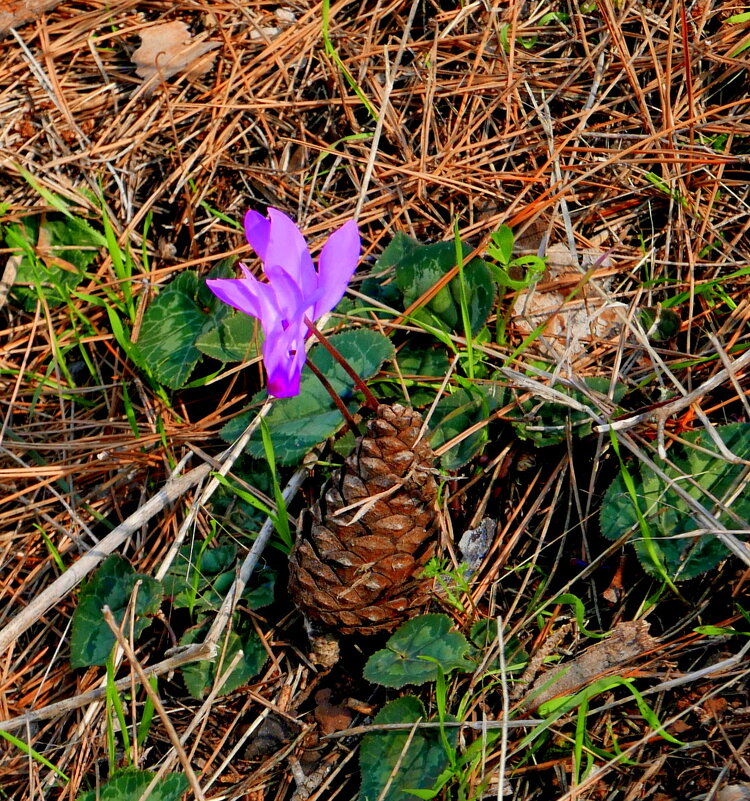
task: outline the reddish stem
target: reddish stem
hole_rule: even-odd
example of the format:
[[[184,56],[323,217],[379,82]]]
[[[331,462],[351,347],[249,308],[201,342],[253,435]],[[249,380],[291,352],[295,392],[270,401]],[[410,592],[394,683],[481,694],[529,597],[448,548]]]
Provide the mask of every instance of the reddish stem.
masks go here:
[[[331,397],[339,410],[346,420],[349,426],[356,436],[360,436],[361,433],[356,423],[350,413],[346,405],[327,379],[308,357],[307,365],[313,373],[319,380]]]
[[[309,328],[315,335],[322,345],[341,366],[354,382],[356,388],[360,390],[365,396],[365,406],[375,412],[380,404],[369,388],[362,379],[338,351],[308,317],[305,317],[305,321]],[[333,391],[329,384],[326,389],[338,398],[338,394]],[[318,371],[313,370],[318,377],[321,377]],[[311,362],[308,358],[308,366]]]

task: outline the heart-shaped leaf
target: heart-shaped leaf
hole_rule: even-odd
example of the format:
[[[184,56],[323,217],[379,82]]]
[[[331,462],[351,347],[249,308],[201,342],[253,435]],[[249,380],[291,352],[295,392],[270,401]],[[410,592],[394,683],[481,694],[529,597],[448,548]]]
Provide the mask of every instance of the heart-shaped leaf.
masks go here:
[[[236,312],[222,318],[217,325],[201,334],[195,341],[196,347],[205,355],[222,362],[244,361],[259,356],[262,336],[258,322],[255,318],[241,312]]]
[[[296,397],[277,400],[265,419],[272,438],[275,456],[278,462],[284,464],[295,464],[313,447],[333,435],[344,422],[343,417],[325,388],[313,373],[306,366],[302,375],[300,393]],[[358,329],[331,336],[330,341],[359,376],[365,380],[376,374],[385,360],[393,355],[393,346],[387,337],[368,329]],[[353,380],[326,349],[319,344],[311,349],[310,358],[338,395],[346,402],[351,401],[355,389]],[[221,436],[230,443],[241,434],[256,412],[252,411],[235,418],[222,429]],[[265,454],[259,432],[250,442],[248,451],[254,458],[263,459]]]
[[[267,653],[259,636],[253,631],[242,634],[230,631],[227,638],[226,647],[222,646],[223,659],[220,665],[217,659],[194,662],[181,668],[186,687],[192,696],[200,701],[211,688],[216,680],[217,668],[222,675],[231,663],[238,651],[242,650],[243,656],[220,690],[220,695],[227,695],[248,682],[260,672],[268,657]],[[181,646],[200,641],[207,633],[207,624],[202,624],[187,631],[180,641]]]
[[[456,266],[456,250],[453,242],[441,242],[424,245],[401,234],[396,247],[392,241],[394,252],[388,255],[396,264],[396,282],[403,295],[404,308],[408,307],[436,284],[445,274]],[[488,266],[482,259],[476,258],[463,267],[463,276],[468,304],[468,316],[473,334],[477,333],[484,325],[494,305],[496,286]],[[433,316],[449,330],[454,331],[462,330],[461,291],[460,277],[456,276],[423,307],[414,312],[414,318],[434,323]],[[472,250],[467,246],[463,246],[463,256],[468,255]]]
[[[733,464],[724,458],[707,432],[703,429],[682,434],[683,443],[673,444],[668,451],[668,463],[655,457],[656,462],[668,478],[668,483],[647,467],[640,469],[637,463],[628,468],[635,486],[636,499],[647,530],[642,531],[633,498],[621,474],[606,491],[600,516],[601,532],[610,539],[616,539],[631,528],[635,531],[633,543],[644,568],[649,572],[660,576],[663,570],[673,580],[689,579],[717,566],[730,553],[717,537],[709,533],[700,533],[705,527],[694,511],[672,488],[677,484],[710,511],[727,528],[735,531],[750,528],[750,495],[740,490],[746,471],[745,464]],[[734,423],[714,429],[728,449],[742,460],[750,460],[750,423]],[[696,532],[689,536],[680,537],[689,532]]]
[[[140,798],[155,776],[154,772],[132,769],[128,769],[115,772],[104,785],[96,789],[82,793],[77,797],[76,801],[133,801]],[[157,781],[154,787],[147,797],[146,801],[178,801],[188,788],[189,782],[183,774],[168,774]]]
[[[104,665],[115,643],[115,637],[103,617],[102,608],[106,605],[110,608],[116,623],[121,623],[136,585],[140,581],[136,594],[134,632],[136,639],[150,623],[148,615],[154,615],[159,609],[162,598],[162,588],[161,583],[147,575],[137,574],[126,560],[115,554],[105,559],[91,578],[82,588],[77,606],[73,616],[70,652],[71,667],[76,668],[97,665]]]
[[[177,389],[185,384],[202,354],[196,343],[204,330],[214,326],[211,315],[204,305],[205,296],[197,274],[188,271],[182,273],[152,301],[144,315],[137,344],[144,362],[158,381],[171,389]]]
[[[369,681],[389,687],[399,688],[409,684],[419,685],[436,679],[438,666],[445,674],[455,669],[467,671],[476,667],[466,656],[472,647],[460,632],[450,631],[453,623],[448,616],[441,614],[428,614],[411,619],[402,625],[387,642],[385,648],[372,655],[365,666],[364,677]]]
[[[471,385],[467,384],[466,388],[460,388],[451,394],[440,399],[430,420],[431,436],[430,443],[434,450],[458,436],[474,425],[488,418],[489,414],[497,407],[498,399],[502,397],[502,390],[498,384],[483,386],[479,383]],[[487,441],[488,434],[485,426],[459,442],[442,455],[441,464],[447,470],[455,470],[459,468],[481,451]]]
[[[438,732],[434,729],[421,729],[417,727],[413,732],[409,729],[401,731],[372,731],[363,738],[360,750],[360,768],[362,779],[359,801],[405,801],[414,797],[412,790],[430,791],[441,773],[448,765],[448,755]],[[404,696],[388,703],[378,714],[372,722],[376,725],[399,723],[414,723],[426,720],[426,712],[420,700],[412,696]],[[449,746],[455,747],[458,732],[453,726],[444,733]]]

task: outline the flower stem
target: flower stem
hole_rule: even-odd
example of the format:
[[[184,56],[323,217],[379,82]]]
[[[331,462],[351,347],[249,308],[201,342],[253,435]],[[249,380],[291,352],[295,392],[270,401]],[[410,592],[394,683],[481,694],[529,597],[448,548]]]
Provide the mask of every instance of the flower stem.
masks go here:
[[[348,363],[340,353],[306,315],[305,322],[310,330],[317,338],[322,345],[341,366],[352,379],[356,388],[360,390],[365,396],[365,406],[371,410],[376,411],[380,404],[372,392],[362,379]],[[339,396],[329,386],[325,387],[337,397]],[[311,366],[314,373],[320,378],[320,373]],[[308,358],[308,366],[311,362]]]
[[[350,428],[357,437],[362,434],[344,402],[326,378],[313,362],[308,357],[307,365],[311,371],[319,380],[323,386],[330,395],[339,410],[346,420]]]

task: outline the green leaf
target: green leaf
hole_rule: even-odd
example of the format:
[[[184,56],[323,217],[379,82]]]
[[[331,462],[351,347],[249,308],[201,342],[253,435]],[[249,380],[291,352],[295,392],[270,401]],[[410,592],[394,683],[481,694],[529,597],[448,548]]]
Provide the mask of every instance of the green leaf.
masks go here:
[[[276,571],[268,566],[261,568],[256,568],[253,572],[250,585],[244,592],[242,596],[245,600],[249,609],[253,610],[262,608],[273,603],[275,598],[275,590],[277,575]]]
[[[350,430],[348,430],[340,436],[336,438],[333,444],[333,450],[344,459],[349,456],[356,444],[356,435]]]
[[[364,280],[360,286],[360,292],[368,298],[389,307],[396,309],[403,308],[402,300],[403,296],[395,280],[393,280],[394,267],[398,264],[420,244],[402,232],[397,232],[383,251],[376,263],[371,275]],[[388,313],[375,309],[370,312],[383,318],[390,317]]]
[[[491,257],[496,259],[505,266],[510,265],[513,256],[514,238],[513,230],[503,224],[497,231],[491,234],[490,239],[490,243],[487,247],[487,252]]]
[[[307,377],[303,375],[300,395],[295,398],[275,402],[271,412],[266,416],[274,445],[274,451],[279,464],[295,464],[313,447],[334,434],[343,423],[343,419],[338,409],[328,407],[325,398],[317,394],[316,379],[312,376]],[[238,438],[255,415],[255,410],[238,415],[226,424],[219,433],[226,442],[232,442]],[[247,450],[256,458],[260,458],[261,445],[258,438],[253,438]]]
[[[217,325],[201,334],[195,341],[195,346],[206,356],[222,362],[244,361],[257,357],[260,353],[260,348],[262,341],[262,336],[258,322],[255,318],[241,312],[236,312],[221,319]]]
[[[730,554],[718,538],[711,534],[699,534],[683,537],[679,535],[704,529],[703,525],[690,508],[664,481],[648,468],[639,469],[637,464],[628,468],[634,482],[639,505],[648,527],[648,539],[641,534],[638,515],[622,474],[618,476],[606,491],[600,515],[601,531],[607,538],[616,539],[630,529],[635,529],[637,538],[632,541],[646,571],[658,576],[662,573],[654,562],[654,554],[671,580],[687,580],[713,568]],[[715,515],[726,528],[734,530],[750,528],[750,494],[739,491],[746,467],[741,464],[731,464],[723,459],[706,430],[697,430],[682,435],[685,445],[675,444],[669,449],[668,457],[673,466],[656,457],[656,462],[670,480],[676,483]],[[714,428],[723,443],[737,456],[745,460],[750,459],[750,423],[736,423]],[[735,516],[719,509],[711,498],[725,501]],[[684,477],[692,477],[695,485]]]
[[[601,634],[587,629],[585,623],[586,617],[585,606],[583,602],[579,597],[572,593],[564,593],[555,598],[550,605],[567,604],[571,604],[574,609],[578,630],[585,637],[599,639],[606,637],[607,633]]]
[[[672,338],[679,333],[681,322],[679,315],[674,311],[656,306],[657,307],[644,307],[638,313],[639,322],[646,332],[650,340],[654,342],[663,342]]]
[[[360,293],[369,299],[394,309],[400,309],[402,305],[402,294],[394,280],[386,280],[381,276],[376,275],[366,278],[359,287]],[[353,309],[365,305],[370,313],[382,319],[392,318],[392,313],[382,310],[367,303],[367,300],[361,300],[357,303],[352,305]]]
[[[62,771],[42,754],[28,745],[25,741],[16,737],[9,732],[0,729],[0,740],[3,740],[18,749],[36,763],[43,765],[59,776],[66,783],[70,782],[70,778]]]
[[[232,543],[202,550],[190,545],[182,546],[163,580],[164,594],[171,599],[174,607],[200,611],[217,610],[221,603],[228,585],[233,582],[236,548]]]
[[[466,671],[472,670],[476,665],[465,657],[472,647],[460,632],[451,632],[452,620],[445,614],[429,614],[414,618],[404,623],[388,641],[385,648],[372,655],[365,666],[364,676],[367,680],[387,687],[400,688],[408,684],[420,685],[435,679],[438,666],[445,674],[455,669]]]
[[[134,635],[136,639],[150,623],[148,616],[154,615],[159,609],[162,598],[162,587],[160,582],[146,575],[136,574],[128,562],[118,555],[112,555],[105,559],[81,591],[79,601],[73,616],[70,651],[71,668],[87,667],[94,665],[104,665],[115,643],[115,638],[104,619],[101,610],[106,605],[110,607],[116,623],[121,623],[137,582],[141,582],[136,593]]]
[[[444,349],[437,349],[427,344],[413,345],[407,344],[399,350],[397,356],[398,365],[402,374],[411,376],[442,377],[448,372],[450,365],[450,360]]]
[[[276,513],[262,499],[261,493],[267,496],[272,492],[267,467],[243,455],[233,471],[234,476],[247,484],[249,488],[255,488],[258,492],[254,493],[238,485],[235,481],[216,475],[221,487],[216,493],[212,502],[212,512],[216,519],[224,521],[225,529],[233,531],[238,542],[250,547],[263,523]]]
[[[82,793],[77,797],[77,801],[135,801],[139,799],[156,774],[149,771],[129,769],[116,772],[102,787]],[[178,801],[189,787],[189,782],[183,774],[168,774],[160,779],[144,801]]]
[[[386,272],[392,268],[396,268],[408,258],[413,256],[422,246],[420,242],[404,233],[399,231],[395,234],[378,259],[374,269],[375,274],[380,274]]]
[[[437,729],[417,729],[407,749],[406,745],[410,734],[410,730],[388,731],[372,731],[363,738],[360,750],[360,770],[362,779],[359,801],[402,801],[413,800],[414,796],[409,790],[431,790],[441,773],[448,767],[449,760]],[[380,711],[373,721],[375,725],[398,723],[410,723],[426,719],[426,712],[420,700],[412,696],[405,696],[389,703]],[[446,733],[449,746],[454,748],[457,736],[456,727],[451,727]],[[397,763],[399,768],[384,796],[381,795]]]
[[[21,175],[34,190],[38,194],[51,206],[69,218],[74,218],[68,207],[68,201],[47,189],[43,184],[39,182],[33,174],[19,166],[19,171]]]
[[[750,632],[743,631],[739,631],[731,627],[722,627],[710,625],[703,626],[698,626],[693,629],[693,632],[709,636],[733,636],[735,635],[750,636]]]
[[[275,507],[275,513],[271,515],[276,531],[282,541],[287,553],[291,552],[294,545],[294,540],[290,530],[288,514],[285,497],[278,479],[276,467],[276,460],[273,447],[273,443],[267,422],[261,418],[260,423],[261,438],[265,459],[270,471],[274,495]]]
[[[434,348],[434,338],[425,336],[413,338],[417,341],[411,340],[398,350],[397,357],[399,369],[406,383],[410,388],[409,394],[411,405],[416,408],[432,403],[434,399],[437,386],[436,382],[423,382],[423,378],[443,378],[450,369],[450,361],[444,347]]]
[[[403,295],[404,308],[408,307],[438,282],[448,272],[456,266],[456,251],[454,242],[441,242],[423,245],[411,239],[408,244],[401,235],[393,253],[389,253],[392,242],[381,257],[381,261],[387,256],[396,260],[396,282]],[[465,266],[463,272],[468,302],[468,314],[472,333],[477,333],[484,325],[493,307],[495,299],[495,283],[488,265],[481,259],[475,258]],[[447,330],[463,331],[460,300],[461,290],[459,280],[457,276],[423,307],[415,311],[413,317],[433,324],[436,318]],[[461,245],[464,257],[472,251],[468,245]]]
[[[545,270],[545,260],[535,255],[526,255],[513,259],[514,237],[512,230],[504,225],[490,235],[490,241],[486,247],[486,254],[495,262],[487,262],[493,276],[500,286],[513,291],[520,291],[526,289],[536,282]],[[530,46],[521,39],[521,44],[525,47]]]
[[[171,389],[176,389],[185,384],[202,354],[196,343],[205,328],[212,326],[211,315],[205,309],[200,285],[196,273],[188,271],[182,273],[152,301],[144,315],[137,344],[143,360],[158,381]]]
[[[234,580],[237,549],[234,544],[229,543],[202,550],[190,545],[181,548],[163,581],[165,597],[171,598],[173,607],[187,608],[192,612],[205,612],[218,610]],[[251,579],[242,596],[252,610],[273,603],[276,574],[271,568],[262,568],[253,572]]]
[[[48,305],[54,307],[67,301],[68,292],[78,286],[86,277],[86,270],[97,257],[100,249],[106,245],[106,238],[84,220],[73,216],[67,217],[57,214],[29,217],[5,227],[2,232],[6,246],[22,255],[11,294],[18,299],[26,310],[33,310],[40,290]]]
[[[221,642],[221,648],[224,655],[220,670],[220,676],[226,671],[239,650],[243,650],[243,656],[222,687],[219,694],[227,695],[248,682],[259,673],[267,660],[268,656],[261,640],[254,630],[241,635],[230,631],[225,649],[223,638]],[[181,668],[186,687],[192,696],[199,700],[214,686],[219,659],[191,663]],[[180,641],[180,645],[187,645],[198,641],[204,637],[207,631],[207,624],[204,623],[187,631]]]
[[[430,421],[431,435],[430,444],[435,449],[459,435],[475,424],[487,419],[490,412],[497,407],[497,400],[501,395],[499,384],[485,388],[467,384],[467,388],[461,388],[439,400]],[[483,427],[444,453],[441,459],[441,466],[448,471],[458,469],[482,450],[488,439],[487,427]]]
[[[313,447],[334,434],[344,422],[342,415],[318,379],[305,367],[302,374],[300,395],[275,401],[269,414],[265,417],[272,440],[275,457],[279,464],[295,464]],[[393,355],[393,346],[387,337],[368,329],[358,329],[331,336],[330,342],[364,381],[376,374],[385,360]],[[353,401],[354,381],[320,344],[311,349],[310,358],[327,379],[335,391],[346,402]],[[235,418],[222,429],[221,436],[227,441],[232,442],[242,433],[256,412],[252,411]],[[248,451],[255,459],[263,459],[265,454],[260,433],[256,433],[249,443]]]

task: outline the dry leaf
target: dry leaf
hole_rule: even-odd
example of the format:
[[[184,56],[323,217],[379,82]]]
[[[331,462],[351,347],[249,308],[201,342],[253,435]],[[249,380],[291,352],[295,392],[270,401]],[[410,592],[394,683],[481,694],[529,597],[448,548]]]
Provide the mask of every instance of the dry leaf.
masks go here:
[[[478,570],[482,562],[493,542],[497,527],[497,521],[488,517],[482,520],[477,528],[466,530],[458,542],[462,557],[462,561],[466,563],[470,573]]]
[[[252,760],[266,758],[277,752],[299,732],[299,726],[289,720],[270,713],[263,721],[254,733],[244,753],[244,758]]]
[[[137,66],[136,73],[147,82],[157,79],[165,80],[183,71],[189,79],[197,79],[210,70],[216,55],[208,52],[220,46],[218,41],[192,41],[187,25],[179,20],[145,29],[140,33],[141,45],[132,55],[132,61]]]
[[[335,705],[330,703],[330,699],[332,692],[330,689],[326,688],[318,691],[315,696],[316,707],[314,711],[314,716],[320,727],[321,732],[326,735],[349,728],[353,717],[351,711],[341,706]]]
[[[725,786],[716,794],[716,801],[750,801],[750,784],[744,782]]]
[[[573,694],[602,676],[609,674],[641,655],[655,648],[659,644],[648,632],[650,624],[643,620],[618,623],[608,638],[586,649],[571,661],[541,675],[533,684],[524,704],[525,709],[533,710],[555,697]]]
[[[715,698],[709,698],[697,707],[696,711],[700,724],[706,726],[712,726],[713,724],[721,721],[728,706],[727,699],[720,697]]]
[[[554,350],[560,355],[571,361],[582,354],[591,340],[610,339],[618,333],[620,325],[616,307],[626,308],[624,304],[606,302],[587,287],[579,288],[572,297],[568,297],[581,280],[583,273],[591,268],[606,268],[611,264],[603,252],[595,248],[584,249],[580,256],[581,270],[577,269],[575,257],[566,245],[558,242],[547,249],[547,269],[540,283],[549,285],[543,292],[534,288],[529,292],[519,292],[514,305],[514,322],[520,336],[527,336],[541,324],[545,324],[544,332]],[[606,280],[599,283],[606,289]]]
[[[261,40],[269,41],[276,37],[280,32],[282,27],[287,27],[296,21],[296,15],[291,9],[285,8],[278,8],[274,10],[274,16],[278,25],[274,25],[262,24],[262,18],[256,15],[253,28],[250,31],[250,40],[255,41]]]
[[[261,40],[269,40],[278,35],[279,31],[278,27],[268,26],[261,26],[263,27],[251,29],[250,35],[250,39],[254,41]]]
[[[0,37],[11,28],[15,28],[28,21],[55,7],[61,0],[0,0]]]
[[[14,283],[16,278],[17,270],[21,263],[23,257],[20,255],[12,255],[7,259],[0,283],[0,309],[5,304],[8,294]]]

